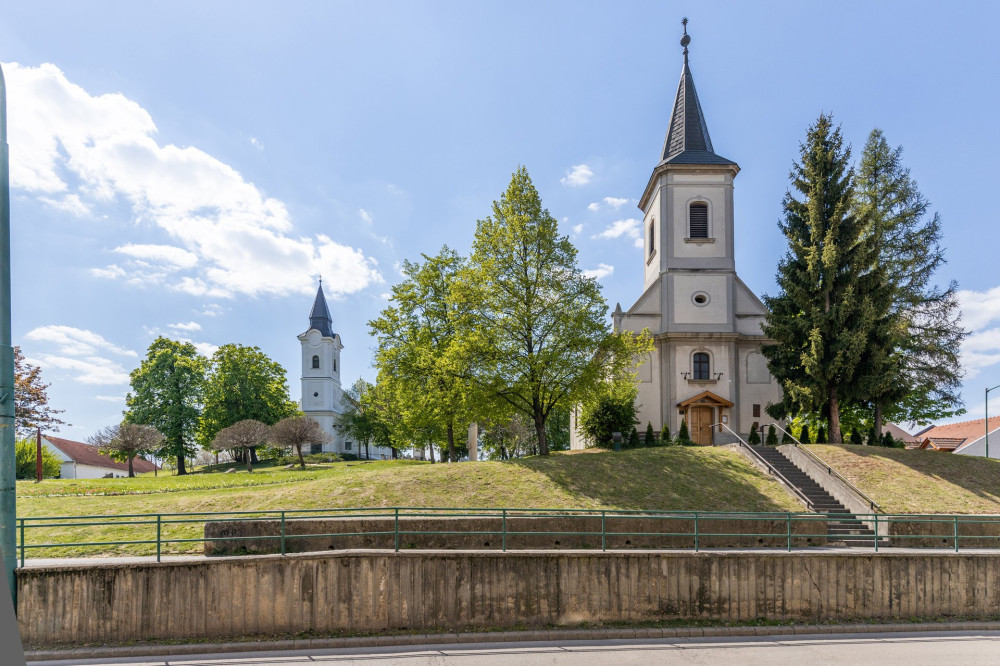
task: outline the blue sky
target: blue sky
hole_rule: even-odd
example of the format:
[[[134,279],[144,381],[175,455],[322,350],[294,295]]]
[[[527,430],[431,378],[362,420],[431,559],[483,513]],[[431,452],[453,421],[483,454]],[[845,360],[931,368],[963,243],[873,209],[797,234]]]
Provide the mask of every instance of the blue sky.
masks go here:
[[[519,164],[526,165],[546,205],[579,249],[580,265],[600,276],[609,307],[631,305],[643,286],[636,206],[662,145],[680,70],[680,17],[690,16],[691,65],[716,151],[741,165],[735,191],[738,273],[757,294],[774,292],[775,265],[785,246],[776,226],[791,164],[808,125],[822,112],[832,112],[858,154],[870,129],[880,127],[892,145],[903,145],[906,163],[942,219],[949,263],[939,279],[959,281],[970,340],[965,349],[967,418],[982,418],[984,387],[1000,384],[1000,274],[997,269],[996,157],[1000,152],[997,4],[906,2],[628,2],[88,2],[0,2],[0,58],[7,76],[12,183],[14,337],[28,358],[42,366],[52,405],[66,410],[64,436],[81,439],[120,418],[128,376],[158,333],[191,340],[207,352],[227,341],[259,346],[288,370],[293,399],[299,397],[298,335],[306,326],[317,274],[322,272],[336,328],[344,340],[344,378],[373,377],[367,322],[384,306],[400,262],[448,245],[467,255],[477,219],[485,217]]]

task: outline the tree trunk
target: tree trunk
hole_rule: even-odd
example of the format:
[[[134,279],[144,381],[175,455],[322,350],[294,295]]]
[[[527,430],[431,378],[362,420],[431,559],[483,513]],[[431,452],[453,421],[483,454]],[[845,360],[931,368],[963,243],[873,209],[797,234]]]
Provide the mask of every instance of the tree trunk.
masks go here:
[[[257,456],[256,449],[256,447],[251,447],[250,450],[249,455],[251,462],[256,464],[260,462]]]
[[[433,465],[435,462],[434,452],[434,448],[433,444],[429,444],[428,446],[430,458],[430,461]]]
[[[536,407],[534,411],[534,421],[536,430],[538,445],[538,454],[542,456],[547,456],[549,453],[545,430],[545,420],[540,408]]]
[[[842,444],[841,428],[840,421],[839,406],[836,388],[829,388],[829,412],[830,410],[829,421],[830,431],[828,435],[829,443]]]
[[[876,404],[874,412],[874,423],[875,431],[881,439],[883,427],[883,415],[882,408],[880,404]]]
[[[252,457],[249,453],[245,456],[246,462],[246,467],[248,472],[252,472]],[[253,450],[251,447],[250,452],[251,454]]]
[[[454,438],[454,430],[453,423],[449,421],[447,428],[448,450],[448,462],[456,462],[456,458]]]
[[[305,464],[303,455],[302,450],[302,444],[297,444],[296,449],[300,462],[300,466],[303,470],[305,468]]]
[[[187,473],[185,466],[185,459],[183,455],[179,455],[181,456],[177,456],[177,476],[184,475]]]
[[[130,456],[128,459],[128,478],[134,478],[135,474],[134,473],[133,464],[134,456]]]

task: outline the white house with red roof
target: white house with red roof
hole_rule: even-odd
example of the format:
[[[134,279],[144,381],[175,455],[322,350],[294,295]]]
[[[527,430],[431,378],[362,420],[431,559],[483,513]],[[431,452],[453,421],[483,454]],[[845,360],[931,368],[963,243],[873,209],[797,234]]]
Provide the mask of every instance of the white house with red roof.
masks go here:
[[[987,423],[986,419],[978,419],[930,427],[916,434],[921,440],[920,448],[953,452],[957,454],[986,457]],[[1000,416],[989,418],[989,457],[1000,459]]]
[[[61,478],[106,478],[109,474],[115,477],[128,477],[128,462],[118,462],[101,453],[97,447],[81,442],[50,436],[42,436],[42,444],[61,461]],[[160,468],[153,463],[141,458],[136,458],[133,462],[133,469],[136,474],[151,472]]]

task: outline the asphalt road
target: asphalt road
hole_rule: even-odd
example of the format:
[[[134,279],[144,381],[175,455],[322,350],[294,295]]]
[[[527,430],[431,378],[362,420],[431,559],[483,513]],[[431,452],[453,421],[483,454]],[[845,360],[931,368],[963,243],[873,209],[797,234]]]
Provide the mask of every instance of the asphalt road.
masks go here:
[[[778,664],[837,665],[919,666],[925,664],[934,666],[1000,664],[1000,632],[941,632],[778,636],[766,637],[661,639],[554,642],[499,643],[280,652],[238,653],[173,657],[146,657],[99,660],[28,662],[36,665],[77,664],[130,664],[134,666],[304,666],[313,664],[383,666],[490,666],[497,664],[578,666],[660,664],[678,665],[745,666]]]

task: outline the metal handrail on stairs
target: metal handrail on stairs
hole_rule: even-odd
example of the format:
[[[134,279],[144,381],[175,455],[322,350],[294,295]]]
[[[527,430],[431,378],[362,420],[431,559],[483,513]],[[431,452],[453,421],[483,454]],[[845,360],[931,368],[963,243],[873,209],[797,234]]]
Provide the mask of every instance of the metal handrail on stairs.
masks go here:
[[[708,427],[713,428],[720,426],[726,428],[754,457],[766,466],[770,473],[776,476],[788,487],[792,490],[794,494],[802,500],[810,510],[814,509],[814,504],[798,487],[791,482],[772,464],[727,425],[723,423],[717,423]]]
[[[819,456],[803,446],[801,442],[790,433],[779,425],[773,423],[768,425],[772,425],[783,432],[794,442],[794,446],[803,452],[817,463],[826,468],[829,475],[835,476],[850,488],[854,492],[867,502],[873,511],[881,511],[881,506],[852,483]]]

